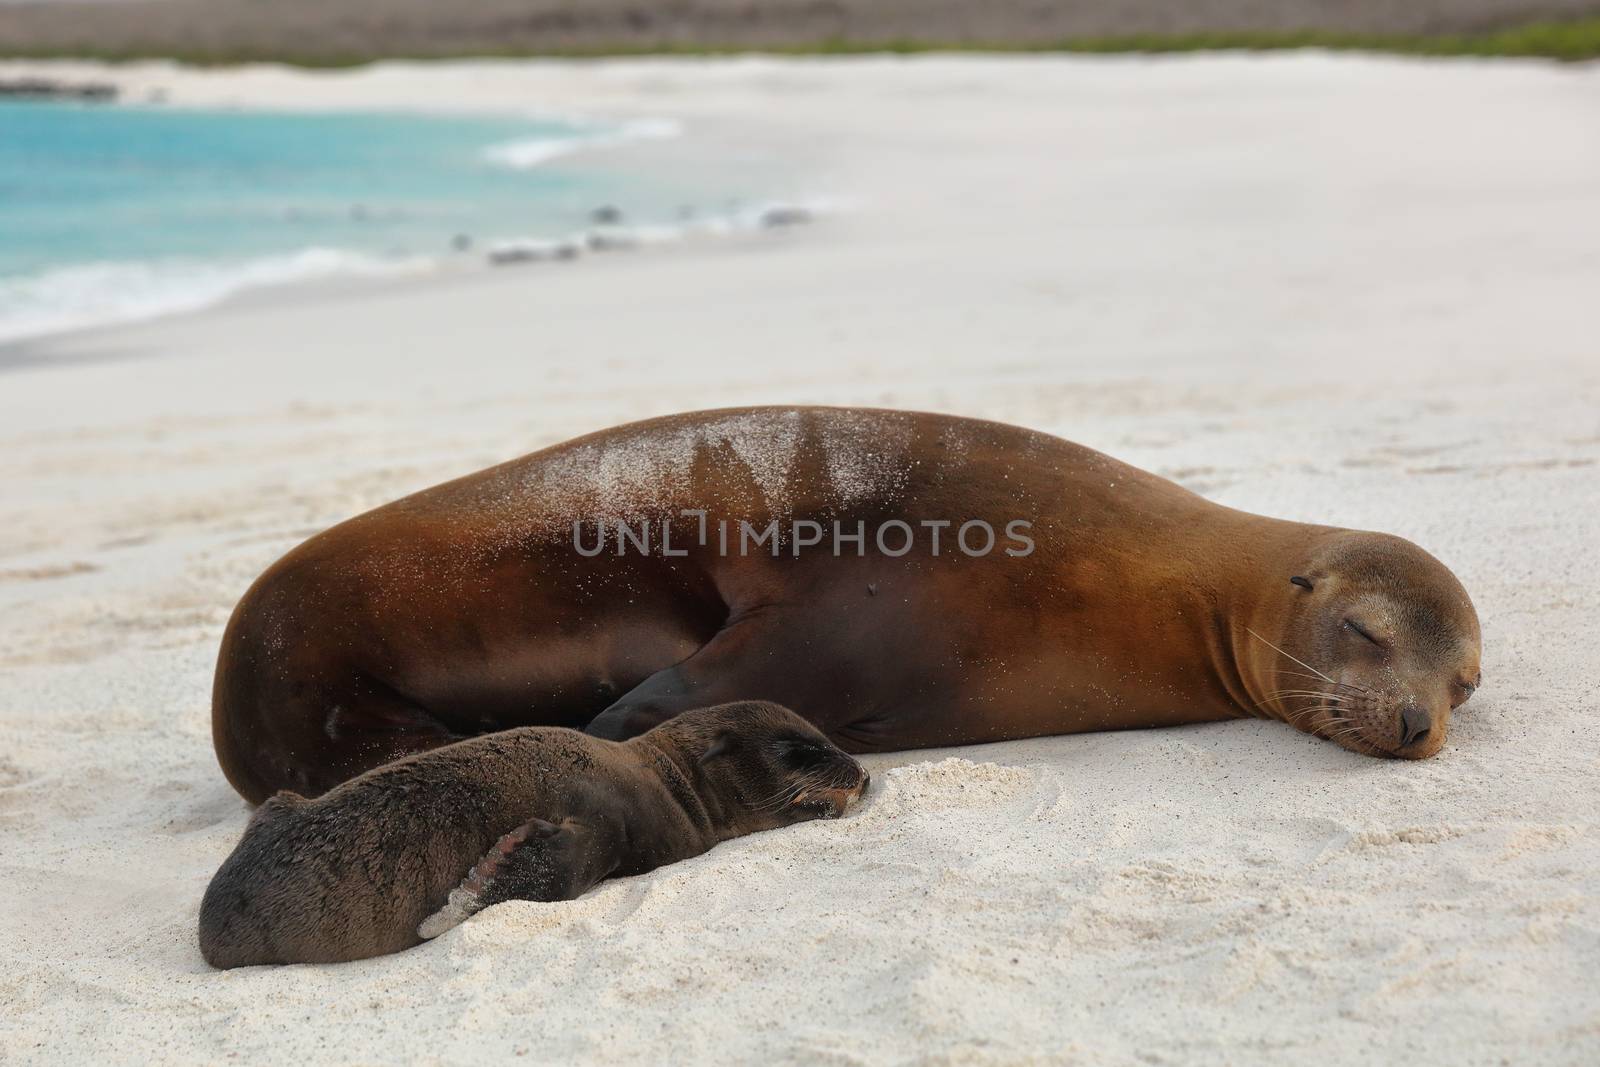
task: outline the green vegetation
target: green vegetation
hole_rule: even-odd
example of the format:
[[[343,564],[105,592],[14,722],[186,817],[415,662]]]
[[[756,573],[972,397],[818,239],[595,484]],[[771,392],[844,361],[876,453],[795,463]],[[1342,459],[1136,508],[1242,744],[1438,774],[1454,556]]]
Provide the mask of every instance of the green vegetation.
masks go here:
[[[1054,51],[1099,53],[1158,53],[1227,50],[1255,51],[1312,48],[1432,56],[1534,57],[1573,61],[1600,58],[1600,17],[1569,22],[1533,24],[1476,35],[1438,36],[1374,36],[1316,32],[1281,34],[1247,32],[1204,34],[1182,37],[1139,36],[1062,42]]]
[[[138,49],[31,50],[0,47],[0,58],[23,59],[68,58],[115,62],[164,57],[203,67],[274,61],[304,67],[349,67],[382,59],[513,58],[591,58],[655,55],[712,56],[757,53],[784,55],[918,54],[939,52],[1033,54],[1158,54],[1221,51],[1254,51],[1314,49],[1437,57],[1529,57],[1574,62],[1600,58],[1600,17],[1569,21],[1537,23],[1475,34],[1431,36],[1369,35],[1314,31],[1286,33],[1241,31],[1175,35],[1135,35],[1038,42],[931,41],[913,40],[869,41],[830,39],[804,45],[742,46],[664,44],[504,50],[491,49],[422,55],[300,53],[282,54],[245,47],[213,50],[179,49],[163,53]]]

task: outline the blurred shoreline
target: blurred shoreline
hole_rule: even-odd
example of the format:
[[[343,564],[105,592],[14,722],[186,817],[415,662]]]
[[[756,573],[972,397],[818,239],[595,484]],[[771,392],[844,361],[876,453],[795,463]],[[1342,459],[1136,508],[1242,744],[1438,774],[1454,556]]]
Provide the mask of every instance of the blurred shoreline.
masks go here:
[[[580,259],[663,249],[802,226],[838,206],[814,187],[796,154],[702,122],[687,139],[679,123],[646,112],[608,121],[588,113],[574,93],[558,106],[520,74],[496,88],[493,63],[461,63],[454,71],[374,69],[325,78],[285,69],[278,75],[180,69],[170,64],[120,65],[0,62],[0,85],[95,86],[131,106],[0,102],[0,186],[10,184],[12,200],[0,203],[0,232],[10,227],[13,240],[0,251],[0,348],[13,357],[22,342],[196,311],[255,295],[290,299],[321,290],[384,286],[401,278],[436,279],[494,269],[557,271]],[[271,161],[259,179],[248,160]],[[488,84],[465,85],[477,71]],[[374,140],[366,154],[350,146]]]
[[[1037,3],[1027,0],[765,0],[701,0],[651,6],[627,0],[471,0],[445,5],[429,0],[273,0],[0,0],[0,57],[177,58],[202,65],[271,61],[310,66],[352,65],[388,58],[428,58],[700,54],[758,51],[801,54],[937,51],[1156,52],[1228,49],[1316,48],[1442,55],[1522,55],[1578,60],[1600,56],[1600,2],[1593,0],[1421,0],[1417,2],[1292,0],[1273,4],[1232,0]]]

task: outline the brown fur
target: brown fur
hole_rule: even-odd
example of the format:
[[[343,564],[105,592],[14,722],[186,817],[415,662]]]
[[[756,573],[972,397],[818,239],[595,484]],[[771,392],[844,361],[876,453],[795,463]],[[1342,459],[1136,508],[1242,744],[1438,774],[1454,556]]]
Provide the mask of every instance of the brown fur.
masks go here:
[[[559,728],[523,728],[464,741],[377,768],[315,800],[283,792],[262,805],[207,890],[200,910],[199,939],[203,956],[215,967],[353,960],[397,951],[419,943],[418,925],[448,903],[452,889],[471,875],[476,906],[514,897],[553,900],[576,898],[603,878],[636,874],[704,852],[721,840],[814,818],[836,816],[866,788],[866,772],[797,715],[774,704],[747,702],[699,710],[622,744]]]
[[[243,598],[225,635],[216,676],[213,718],[217,755],[231,782],[253,801],[284,787],[315,794],[388,759],[477,733],[527,724],[574,726],[611,739],[630,737],[690,708],[753,697],[791,706],[849,751],[891,750],[1269,715],[1375,755],[1430,755],[1443,740],[1449,710],[1477,675],[1478,621],[1456,577],[1419,547],[1390,536],[1278,520],[1230,509],[1088,448],[1019,427],[939,415],[849,409],[764,408],[678,415],[596,433],[425,491],[355,518],[310,539],[271,567]],[[1033,553],[968,557],[950,549],[933,558],[924,539],[909,555],[740,554],[694,545],[699,521],[681,510],[705,509],[708,523],[808,519],[822,523],[984,519],[1000,532],[1015,518],[1032,522]],[[683,557],[576,553],[571,524],[604,516],[668,520]],[[1385,659],[1346,641],[1345,617],[1368,592],[1383,599],[1395,630]],[[1424,744],[1403,744],[1406,708],[1435,721]],[[1359,715],[1304,714],[1318,685],[1328,707],[1363,701]],[[1301,670],[1288,656],[1313,665],[1337,684],[1282,673]],[[1288,582],[1311,569],[1322,577],[1312,592]],[[616,482],[631,484],[632,500],[607,495]]]

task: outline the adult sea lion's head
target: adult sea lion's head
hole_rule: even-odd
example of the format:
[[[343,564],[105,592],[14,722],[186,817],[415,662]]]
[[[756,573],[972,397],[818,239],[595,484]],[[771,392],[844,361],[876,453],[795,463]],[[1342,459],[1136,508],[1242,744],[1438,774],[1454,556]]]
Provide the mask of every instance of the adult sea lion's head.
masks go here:
[[[820,818],[838,818],[866,791],[870,776],[859,763],[798,714],[780,705],[764,701],[740,701],[685,713],[655,729],[669,733],[684,753],[696,762],[702,792],[716,799],[731,828],[745,834]]]
[[[1258,685],[1267,693],[1267,706],[1295,726],[1363,754],[1414,759],[1431,757],[1443,746],[1452,714],[1481,685],[1479,621],[1468,594],[1449,569],[1417,545],[1393,535],[1339,530],[1317,544],[1296,569],[1271,580],[1281,584],[1282,602],[1269,593],[1269,608],[1250,661]]]

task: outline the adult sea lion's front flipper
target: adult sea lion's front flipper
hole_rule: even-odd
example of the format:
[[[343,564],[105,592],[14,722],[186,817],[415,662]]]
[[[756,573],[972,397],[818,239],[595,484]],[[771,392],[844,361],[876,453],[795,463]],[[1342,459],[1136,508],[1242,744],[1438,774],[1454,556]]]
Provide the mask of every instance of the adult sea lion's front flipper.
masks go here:
[[[904,700],[921,697],[925,680],[907,666],[916,660],[897,644],[906,639],[907,628],[884,620],[895,609],[871,598],[864,582],[845,582],[837,595],[852,597],[854,612],[842,612],[824,595],[815,602],[777,605],[739,615],[690,657],[647,678],[598,715],[583,730],[592,736],[619,741],[637,736],[689,710],[744,700],[767,701],[788,707],[852,750],[878,748],[870,741],[884,712]],[[868,637],[870,630],[891,629],[889,636]]]

